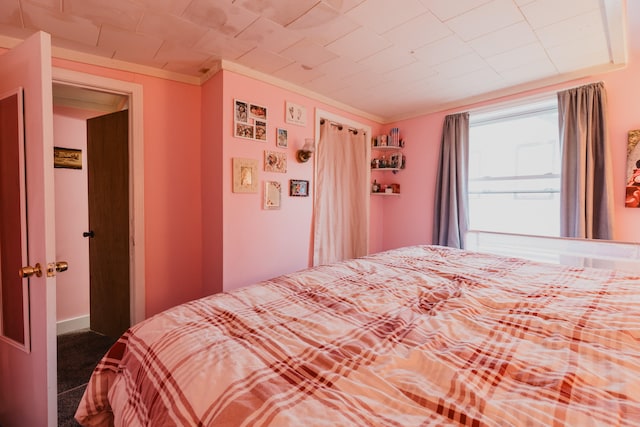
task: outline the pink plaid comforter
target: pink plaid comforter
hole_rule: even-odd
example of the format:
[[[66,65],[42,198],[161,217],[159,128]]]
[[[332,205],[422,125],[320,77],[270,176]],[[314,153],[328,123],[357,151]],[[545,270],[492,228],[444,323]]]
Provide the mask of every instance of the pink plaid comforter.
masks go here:
[[[129,329],[97,366],[75,417],[84,425],[149,426],[400,426],[451,425],[486,426],[570,426],[640,425],[640,278],[609,271],[553,266],[438,247],[423,246],[399,249],[334,265],[308,269],[225,294],[214,295],[170,309]]]

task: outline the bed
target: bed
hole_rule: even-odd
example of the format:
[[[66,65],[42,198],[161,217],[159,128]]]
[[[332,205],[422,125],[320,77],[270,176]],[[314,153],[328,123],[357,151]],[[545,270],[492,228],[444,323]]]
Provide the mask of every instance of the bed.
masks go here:
[[[612,270],[555,265],[512,257],[433,246],[412,246],[288,274],[241,289],[196,300],[165,311],[130,328],[109,351],[95,369],[75,416],[83,426],[412,426],[445,425],[486,426],[640,426],[640,275]]]

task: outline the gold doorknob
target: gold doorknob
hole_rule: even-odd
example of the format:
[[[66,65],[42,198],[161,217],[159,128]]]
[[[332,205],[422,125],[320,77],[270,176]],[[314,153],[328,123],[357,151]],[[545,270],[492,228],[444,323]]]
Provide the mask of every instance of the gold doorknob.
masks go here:
[[[19,273],[20,277],[22,278],[26,278],[31,276],[34,275],[37,277],[41,277],[42,275],[42,269],[40,264],[36,262],[35,266],[27,266],[20,268]]]
[[[68,268],[68,262],[64,261],[60,261],[55,263],[55,270],[58,272],[63,272],[67,270]]]

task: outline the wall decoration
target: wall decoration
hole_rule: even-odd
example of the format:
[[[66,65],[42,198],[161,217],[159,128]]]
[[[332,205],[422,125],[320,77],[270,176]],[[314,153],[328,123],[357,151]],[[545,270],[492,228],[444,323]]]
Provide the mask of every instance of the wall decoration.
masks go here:
[[[280,182],[274,181],[265,181],[264,200],[264,209],[280,209],[281,195],[281,186]]]
[[[82,169],[82,151],[79,149],[73,149],[57,147],[54,147],[54,167],[57,168]]]
[[[234,103],[234,136],[239,138],[255,140],[265,142],[267,141],[267,108],[259,105],[249,103],[235,98]]]
[[[628,132],[627,161],[627,177],[625,201],[625,207],[640,208],[640,130],[633,130]]]
[[[301,105],[286,101],[285,108],[285,121],[288,123],[304,126],[306,126],[307,115],[306,112],[306,107]]]
[[[281,128],[277,128],[277,133],[276,146],[282,148],[287,148],[288,146],[288,134],[286,129]]]
[[[286,152],[270,151],[265,151],[264,166],[264,170],[268,172],[273,172],[286,173],[287,169],[287,161]]]
[[[257,193],[258,189],[258,161],[255,159],[233,158],[233,193]]]
[[[308,193],[309,181],[305,180],[295,180],[291,179],[290,182],[290,196],[307,197]]]

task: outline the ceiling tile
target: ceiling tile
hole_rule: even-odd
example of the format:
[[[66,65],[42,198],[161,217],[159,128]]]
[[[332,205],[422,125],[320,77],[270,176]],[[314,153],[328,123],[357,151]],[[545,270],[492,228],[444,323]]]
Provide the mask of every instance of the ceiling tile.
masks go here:
[[[578,41],[570,42],[547,49],[549,56],[554,64],[560,72],[569,72],[578,69],[591,67],[594,64],[605,64],[609,62],[609,53],[608,46],[601,38],[596,35],[584,37]]]
[[[195,50],[209,55],[230,60],[234,60],[252,50],[254,46],[252,43],[227,36],[221,35],[213,30],[209,30],[194,46]]]
[[[391,43],[374,32],[363,27],[361,27],[356,30],[329,44],[327,48],[338,55],[348,57],[356,62],[379,51],[391,46]]]
[[[77,15],[85,18],[91,21],[96,25],[109,24],[115,27],[119,27],[134,32],[145,10],[141,6],[126,0],[110,0],[107,2],[100,0],[64,0],[64,13]]]
[[[367,0],[362,3],[348,12],[346,15],[363,26],[365,26],[379,34],[384,33],[410,20],[416,16],[423,14],[427,11],[426,7],[418,0],[402,0],[403,7],[390,7],[388,0]]]
[[[473,52],[433,66],[434,70],[440,75],[446,76],[450,79],[458,76],[465,75],[480,70],[490,68],[486,61],[476,53]]]
[[[406,51],[392,46],[376,53],[358,62],[364,65],[368,69],[380,73],[386,73],[390,71],[410,64],[416,62],[416,58]]]
[[[21,19],[19,0],[3,0],[0,4],[0,24],[9,24],[15,26],[22,26],[22,17]]]
[[[164,65],[153,60],[164,40],[142,34],[127,32],[120,29],[103,24],[98,43],[98,47],[114,51],[116,52],[114,58],[127,61],[136,61],[138,60],[147,65],[152,64],[159,66]]]
[[[423,61],[426,65],[431,66],[453,59],[453,58],[474,52],[470,46],[466,44],[456,35],[453,35],[424,46],[414,51],[414,55]]]
[[[520,64],[524,64],[541,60],[547,57],[547,53],[537,41],[515,49],[485,58],[486,62],[499,73],[505,70],[516,67]]]
[[[96,46],[99,32],[99,26],[84,18],[65,15],[60,12],[54,12],[48,9],[25,4],[23,7],[23,15],[25,27],[30,28],[43,30],[58,38],[72,40],[77,40],[79,43],[92,46]]]
[[[166,64],[163,68],[171,71],[190,74],[197,74],[202,67],[203,63],[209,59],[209,56],[204,54],[184,49],[181,45],[169,43],[164,43],[157,52],[154,59],[160,62],[164,62]]]
[[[416,62],[391,71],[385,74],[391,79],[396,82],[413,82],[427,78],[436,74],[435,70],[422,62]]]
[[[273,75],[278,78],[298,84],[303,84],[324,75],[317,70],[313,69],[309,69],[305,68],[302,64],[294,62],[276,71]]]
[[[274,52],[279,52],[301,40],[303,37],[292,31],[286,29],[280,25],[266,18],[260,17],[236,36],[236,39],[249,43],[253,43],[258,47]]]
[[[511,68],[501,71],[500,74],[509,84],[513,85],[526,83],[533,80],[534,81],[550,77],[558,74],[558,70],[556,68],[551,62],[549,58],[545,57],[536,61],[528,61],[525,63],[518,64]]]
[[[315,6],[318,0],[280,0],[276,1],[254,0],[235,0],[234,4],[238,6],[243,7],[271,20],[278,23],[283,26],[286,26],[293,22]]]
[[[417,16],[401,25],[394,28],[384,33],[383,37],[398,46],[404,47],[410,51],[435,41],[446,37],[452,35],[452,31],[444,24],[437,19],[432,13],[428,12]]]
[[[582,40],[586,38],[590,38],[594,35],[604,38],[605,30],[601,16],[598,12],[591,12],[582,15],[576,16],[554,24],[552,24],[536,30],[538,37],[546,48],[549,48],[570,42]]]
[[[518,23],[480,37],[470,41],[469,43],[472,48],[483,57],[487,57],[502,53],[530,43],[537,42],[537,36],[525,21]]]
[[[299,29],[303,29],[316,27],[324,25],[339,17],[339,11],[324,2],[320,2],[302,15],[290,23],[286,25],[286,28],[294,30]]]
[[[447,21],[447,25],[464,40],[468,41],[489,33],[509,26],[524,20],[524,18],[518,7],[510,0],[494,0]]]
[[[147,13],[143,17],[138,27],[138,32],[144,33],[153,36],[191,47],[207,33],[206,28],[186,20],[170,14]]]
[[[312,68],[337,57],[337,55],[331,51],[323,47],[308,39],[304,39],[285,49],[280,52],[281,55],[292,59],[301,64]]]
[[[29,6],[35,6],[44,8],[56,12],[62,12],[62,0],[21,0],[22,7]]]
[[[536,29],[565,20],[572,17],[594,11],[599,11],[601,0],[565,0],[561,1],[553,0],[537,0],[521,7],[522,12],[532,27]]]
[[[139,3],[146,6],[149,10],[153,10],[157,13],[167,13],[179,16],[183,13],[192,0],[134,0]],[[232,0],[215,0],[218,1],[223,1],[227,3],[232,3]]]
[[[237,62],[241,64],[264,73],[272,73],[280,69],[285,67],[293,62],[293,60],[284,57],[274,52],[272,52],[262,48],[256,48],[237,58]]]
[[[477,8],[492,1],[493,0],[466,0],[462,1],[440,0],[421,0],[424,5],[426,6],[443,22]]]
[[[348,58],[342,57],[337,57],[316,67],[317,70],[323,72],[323,73],[332,75],[336,80],[340,80],[344,78],[362,71],[366,71],[367,67],[361,63],[358,63]]]
[[[295,27],[296,32],[303,35],[308,38],[323,46],[325,46],[354,31],[361,26],[343,14],[324,24],[314,26],[302,27]]]
[[[239,33],[257,19],[259,15],[246,9],[235,6],[230,3],[225,1],[212,3],[210,0],[193,0],[182,15],[183,18],[199,25],[220,31],[223,35],[234,36]]]

